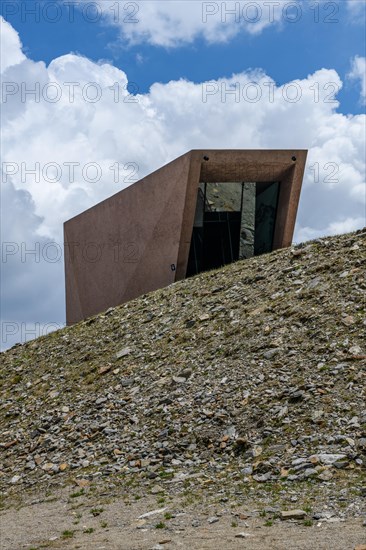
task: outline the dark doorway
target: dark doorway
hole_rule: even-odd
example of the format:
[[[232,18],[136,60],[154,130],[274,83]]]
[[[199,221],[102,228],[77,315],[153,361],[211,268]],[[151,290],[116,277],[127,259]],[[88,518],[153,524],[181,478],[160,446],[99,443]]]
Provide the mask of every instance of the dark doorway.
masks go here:
[[[193,231],[189,258],[187,272],[187,276],[191,276],[203,271],[214,269],[235,261],[239,260],[239,247],[241,212],[222,212],[205,212],[204,214],[202,227],[194,227]]]
[[[224,265],[238,260],[239,256],[239,243],[241,212],[207,212],[204,217],[203,238],[203,270],[208,270],[220,267]]]
[[[215,269],[244,258],[272,251],[279,190],[279,184],[275,182],[246,184],[241,182],[200,184],[198,192],[197,203],[186,276],[192,276],[204,271]]]

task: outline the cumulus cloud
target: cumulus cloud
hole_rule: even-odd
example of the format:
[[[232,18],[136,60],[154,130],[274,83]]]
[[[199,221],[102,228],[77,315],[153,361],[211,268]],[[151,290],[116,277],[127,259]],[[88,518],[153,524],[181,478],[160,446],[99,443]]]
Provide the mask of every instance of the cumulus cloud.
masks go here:
[[[337,94],[343,84],[336,70],[321,69],[304,79],[277,86],[270,76],[260,70],[236,74],[229,78],[199,84],[184,80],[153,84],[148,94],[131,96],[127,88],[128,78],[124,72],[106,63],[96,63],[77,55],[66,55],[53,60],[48,67],[43,63],[24,58],[19,40],[15,48],[12,42],[14,64],[4,69],[2,153],[2,241],[16,244],[14,249],[7,249],[7,261],[3,263],[2,291],[5,298],[2,317],[6,322],[64,322],[63,240],[62,224],[66,220],[123,188],[160,166],[193,148],[309,148],[309,155],[295,237],[296,241],[360,227],[364,224],[365,172],[365,115],[343,115],[337,112]],[[41,247],[37,255],[22,255],[22,248],[35,249]],[[61,257],[54,261],[53,242],[61,249]]]
[[[7,67],[15,65],[19,63],[25,59],[25,56],[22,51],[19,36],[13,27],[9,24],[0,16],[0,50],[2,53],[0,57],[0,71],[1,73],[5,71]]]
[[[316,3],[299,1],[293,2],[286,0],[243,0],[213,1],[189,0],[189,4],[184,0],[148,0],[128,2],[121,0],[97,0],[93,3],[98,9],[90,10],[90,0],[82,0],[77,4],[88,20],[102,16],[105,22],[119,29],[124,44],[128,42],[132,44],[144,43],[167,48],[179,47],[192,43],[197,39],[202,39],[209,43],[224,43],[243,32],[252,35],[259,34],[268,27],[275,26],[279,29],[307,18],[315,23],[316,18],[338,21],[340,10],[344,8],[341,2],[337,4],[322,0]],[[349,22],[358,24],[364,16],[364,0],[347,0],[346,5]],[[323,9],[318,8],[323,4]]]
[[[186,1],[168,0],[146,0],[127,3],[119,0],[96,0],[100,11],[108,23],[119,28],[123,38],[133,44],[144,42],[157,46],[168,47],[175,47],[192,42],[198,38],[202,38],[209,43],[224,43],[242,31],[251,34],[257,34],[270,25],[301,19],[304,7],[291,5],[286,1],[269,2],[265,0],[226,2],[190,0],[188,7]],[[89,0],[81,0],[80,9],[84,9],[83,4],[87,4]]]
[[[356,218],[350,217],[338,222],[332,222],[322,228],[321,230],[305,226],[297,229],[295,242],[299,243],[314,239],[320,236],[318,234],[325,235],[334,235],[346,233],[354,231],[362,227],[365,222],[365,218],[363,217]]]
[[[58,243],[48,237],[39,237],[36,232],[43,219],[35,213],[35,204],[29,192],[15,188],[11,181],[2,179],[1,196],[1,220],[0,224],[1,242],[1,283],[0,288],[1,310],[0,326],[1,330],[0,349],[5,349],[17,342],[39,337],[64,326],[64,287],[62,283],[63,275],[63,252]]]
[[[361,100],[365,105],[366,101],[366,57],[355,56],[352,61],[351,70],[347,75],[349,79],[359,81],[361,88],[360,96]]]

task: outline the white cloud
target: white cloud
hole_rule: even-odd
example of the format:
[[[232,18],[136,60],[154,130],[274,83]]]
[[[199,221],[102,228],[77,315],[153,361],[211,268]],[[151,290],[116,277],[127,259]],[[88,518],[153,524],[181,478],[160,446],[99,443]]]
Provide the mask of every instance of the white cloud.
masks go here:
[[[352,60],[351,66],[351,70],[347,75],[349,79],[358,81],[360,82],[361,90],[360,94],[362,103],[366,103],[366,57],[355,56]]]
[[[366,0],[347,0],[347,8],[350,16],[353,23],[365,25],[366,5]]]
[[[271,77],[260,71],[246,72],[213,82],[197,84],[184,80],[152,85],[149,93],[135,97],[128,96],[126,73],[106,63],[95,63],[77,55],[67,55],[53,60],[49,66],[21,58],[21,46],[11,43],[14,64],[4,70],[3,81],[10,86],[3,106],[2,169],[9,174],[3,177],[1,206],[3,241],[20,246],[25,242],[28,250],[38,242],[44,247],[54,240],[62,247],[62,225],[64,221],[128,185],[128,176],[137,171],[138,178],[193,148],[309,148],[309,159],[305,176],[295,239],[300,240],[360,227],[364,224],[365,175],[365,116],[337,114],[336,94],[343,84],[335,70],[320,69],[306,78],[277,87]],[[5,321],[63,322],[64,285],[62,260],[54,264],[41,256],[38,263],[29,254],[22,263],[21,251],[9,256],[3,266],[2,291],[6,299],[2,314]],[[22,81],[29,91],[39,85],[39,97],[30,95],[22,97]],[[96,165],[100,172],[100,181],[92,183]],[[24,172],[36,168],[38,162],[40,168],[38,176]],[[115,172],[116,162],[120,166],[119,181],[114,181]],[[70,178],[70,165],[76,162],[74,178]],[[59,101],[52,103],[55,93],[62,93]],[[102,94],[98,101],[92,102],[96,93]],[[70,83],[75,83],[73,96]]]
[[[361,217],[357,218],[350,217],[337,222],[331,222],[328,226],[324,226],[321,230],[308,227],[298,227],[294,240],[298,243],[303,242],[314,239],[320,236],[329,236],[347,233],[357,230],[365,224],[365,217]]]
[[[0,18],[0,53],[1,51],[0,60],[0,73],[4,72],[7,67],[18,64],[25,59],[25,55],[23,53],[21,49],[21,44],[18,33],[15,30],[10,24],[1,17]]]
[[[16,190],[10,180],[1,183],[1,220],[0,224],[1,242],[1,282],[0,289],[1,307],[0,330],[0,349],[5,349],[17,342],[24,341],[43,335],[64,325],[64,301],[65,301],[63,280],[63,253],[59,245],[49,238],[37,236],[37,230],[42,222],[41,218],[35,214],[35,205],[30,194],[23,190]]]
[[[326,0],[315,2],[297,0],[293,3],[286,0],[229,0],[225,1],[179,0],[138,0],[130,2],[123,0],[96,0],[92,3],[87,0],[81,0],[78,5],[87,20],[99,19],[102,15],[106,23],[119,29],[123,43],[127,42],[131,44],[148,43],[152,45],[169,48],[182,46],[193,43],[197,39],[202,39],[209,43],[225,43],[241,33],[252,35],[260,34],[264,29],[274,25],[280,29],[306,19],[316,24],[317,18],[331,22],[339,21],[343,7],[342,3],[333,3]],[[365,0],[346,0],[344,14],[348,17],[348,23],[360,24],[365,18]],[[97,6],[97,10],[90,10],[90,4]],[[62,0],[68,5],[67,0]]]
[[[256,0],[256,2],[240,1],[231,1],[225,2],[193,0],[186,1],[178,0],[146,0],[127,3],[121,0],[96,0],[100,11],[105,17],[108,23],[119,28],[123,39],[133,44],[147,42],[153,45],[167,47],[174,47],[193,42],[196,38],[202,38],[209,43],[218,43],[227,41],[239,33],[244,31],[250,34],[257,34],[270,25],[301,18],[305,6],[291,7],[286,0],[279,0],[275,2],[269,2],[265,0]],[[82,0],[79,7],[85,9],[83,4],[88,4],[88,0]],[[92,16],[85,11],[84,16],[88,18]]]

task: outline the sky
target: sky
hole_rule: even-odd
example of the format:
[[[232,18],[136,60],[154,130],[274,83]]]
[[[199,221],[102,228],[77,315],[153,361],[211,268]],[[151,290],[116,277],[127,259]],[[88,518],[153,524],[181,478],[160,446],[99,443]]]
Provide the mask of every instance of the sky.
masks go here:
[[[63,250],[63,222],[193,148],[306,148],[309,152],[294,238],[295,242],[354,230],[365,226],[365,151],[366,123],[365,0],[309,1],[268,0],[223,2],[159,0],[128,1],[106,0],[2,0],[0,11],[1,33],[1,172],[1,349],[65,326],[65,308]]]

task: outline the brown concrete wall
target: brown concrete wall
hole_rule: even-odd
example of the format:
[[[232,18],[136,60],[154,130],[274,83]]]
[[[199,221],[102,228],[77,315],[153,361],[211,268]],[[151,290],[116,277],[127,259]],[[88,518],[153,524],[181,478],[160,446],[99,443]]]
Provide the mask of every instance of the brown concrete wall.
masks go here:
[[[71,324],[136,297],[184,278],[186,273],[199,182],[252,181],[280,181],[279,211],[276,223],[274,249],[291,244],[307,151],[259,150],[194,150],[184,155],[133,185],[65,223],[64,229],[65,241],[66,303],[67,323]],[[175,264],[175,271],[170,267]]]
[[[172,264],[177,264],[187,182],[190,165],[189,155],[185,155],[177,160],[69,221],[65,225],[66,261],[66,297],[67,323],[71,324],[145,293],[170,284],[175,281],[176,272],[171,269]]]

